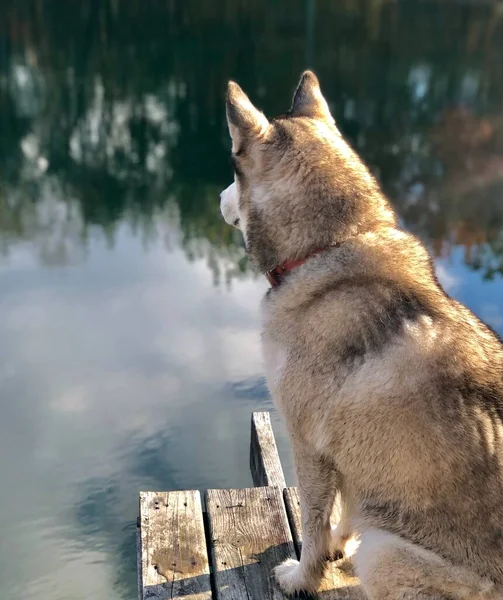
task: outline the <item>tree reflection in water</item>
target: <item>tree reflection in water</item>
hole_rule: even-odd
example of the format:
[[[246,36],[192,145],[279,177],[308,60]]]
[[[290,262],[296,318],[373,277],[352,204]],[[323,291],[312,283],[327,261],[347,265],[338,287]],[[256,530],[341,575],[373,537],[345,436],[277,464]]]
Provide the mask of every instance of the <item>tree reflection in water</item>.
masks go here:
[[[27,241],[42,263],[51,265],[84,260],[92,235],[103,235],[112,246],[119,227],[125,224],[147,244],[153,237],[164,236],[167,246],[180,245],[190,257],[206,257],[218,281],[241,275],[247,269],[240,241],[219,219],[218,194],[231,176],[227,161],[228,145],[222,102],[225,80],[236,77],[268,113],[282,113],[307,55],[319,74],[339,124],[378,175],[408,226],[428,240],[437,256],[447,254],[453,245],[465,245],[465,263],[491,277],[503,271],[503,124],[502,113],[503,27],[497,6],[469,4],[368,2],[314,3],[223,2],[219,3],[103,0],[78,3],[12,1],[0,28],[0,209],[1,253],[6,256],[18,243]]]

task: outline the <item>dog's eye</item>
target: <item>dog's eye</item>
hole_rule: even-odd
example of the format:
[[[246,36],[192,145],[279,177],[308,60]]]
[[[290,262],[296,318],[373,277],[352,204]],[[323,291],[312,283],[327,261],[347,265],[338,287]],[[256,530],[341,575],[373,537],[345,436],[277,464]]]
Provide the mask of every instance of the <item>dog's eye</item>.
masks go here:
[[[238,228],[240,221],[240,219],[238,218],[233,222],[233,226],[237,228]]]

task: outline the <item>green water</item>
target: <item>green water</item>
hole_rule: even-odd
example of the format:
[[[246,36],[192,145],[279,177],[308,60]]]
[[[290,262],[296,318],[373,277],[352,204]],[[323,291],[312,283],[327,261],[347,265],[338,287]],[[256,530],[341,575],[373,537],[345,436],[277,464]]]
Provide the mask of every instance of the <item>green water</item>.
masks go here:
[[[0,527],[0,597],[15,600],[133,599],[135,592],[135,522],[139,489],[170,489],[249,485],[248,430],[251,410],[272,408],[263,380],[259,346],[258,303],[268,284],[249,271],[240,239],[220,220],[217,196],[232,178],[223,102],[227,78],[235,78],[268,115],[286,111],[301,70],[314,67],[340,127],[378,175],[406,225],[425,239],[436,259],[439,276],[449,292],[466,303],[499,332],[503,331],[503,10],[500,5],[482,2],[302,1],[111,0],[3,0],[0,24]],[[286,441],[274,412],[280,448],[289,480],[293,478]]]

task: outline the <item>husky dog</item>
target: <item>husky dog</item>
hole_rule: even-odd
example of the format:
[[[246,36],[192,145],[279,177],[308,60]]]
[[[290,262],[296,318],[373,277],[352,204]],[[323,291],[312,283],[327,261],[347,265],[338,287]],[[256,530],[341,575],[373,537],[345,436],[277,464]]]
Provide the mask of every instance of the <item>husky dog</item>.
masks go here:
[[[301,502],[303,544],[300,562],[289,560],[275,568],[275,576],[285,593],[312,592],[319,586],[328,556],[358,548],[351,559],[367,596],[373,600],[503,599],[503,346],[499,338],[468,309],[447,295],[436,278],[429,254],[417,238],[399,228],[395,214],[372,175],[339,133],[313,72],[303,73],[289,113],[270,121],[255,107],[237,84],[229,81],[226,105],[235,169],[235,182],[221,194],[221,211],[226,222],[242,230],[250,262],[267,275],[271,286],[262,303],[263,323],[262,341],[267,380],[273,398],[285,420],[291,439]],[[329,517],[339,493],[342,510],[340,523],[332,531]]]

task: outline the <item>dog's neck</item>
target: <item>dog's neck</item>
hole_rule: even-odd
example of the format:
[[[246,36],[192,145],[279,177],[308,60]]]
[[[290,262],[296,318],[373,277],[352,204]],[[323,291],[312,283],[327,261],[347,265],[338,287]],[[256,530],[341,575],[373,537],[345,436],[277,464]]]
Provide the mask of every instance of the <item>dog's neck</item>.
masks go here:
[[[265,275],[271,286],[272,287],[276,287],[280,285],[287,274],[305,263],[309,259],[333,247],[338,247],[341,243],[334,243],[327,247],[318,249],[311,253],[303,259],[292,260],[288,260],[282,263],[282,264],[271,270],[266,272]]]

